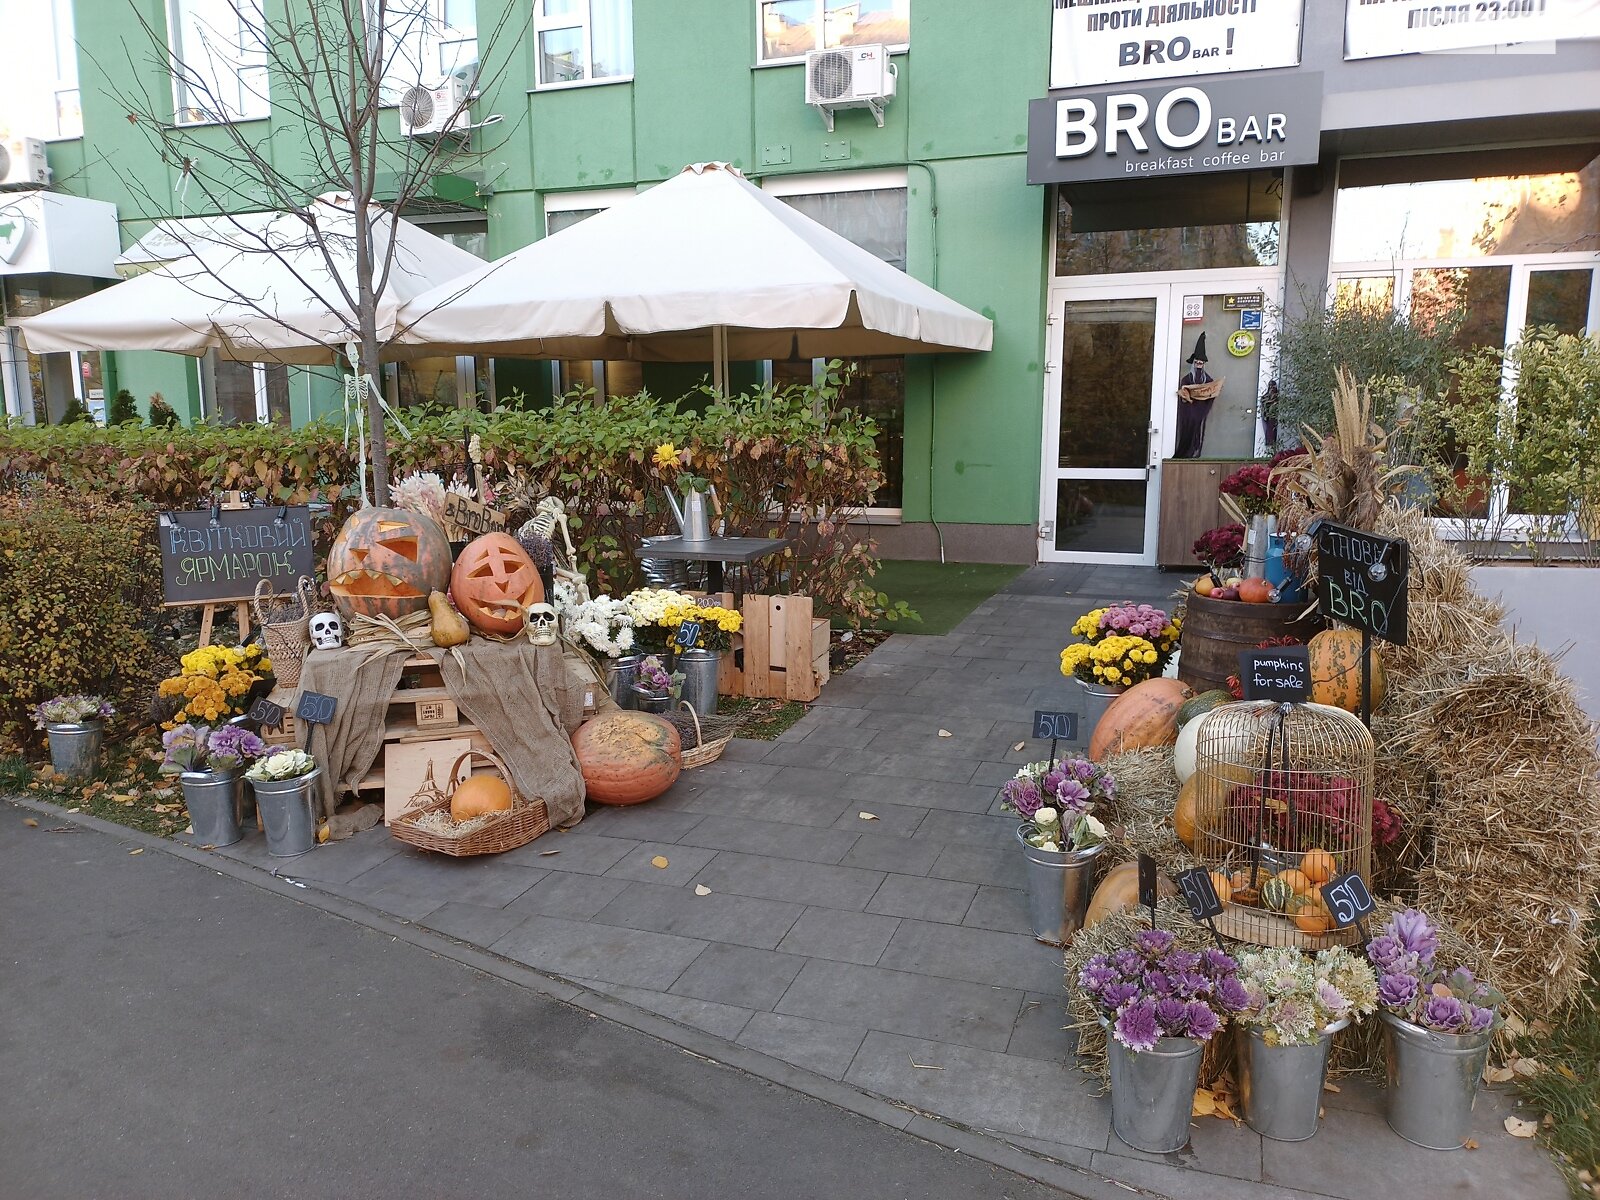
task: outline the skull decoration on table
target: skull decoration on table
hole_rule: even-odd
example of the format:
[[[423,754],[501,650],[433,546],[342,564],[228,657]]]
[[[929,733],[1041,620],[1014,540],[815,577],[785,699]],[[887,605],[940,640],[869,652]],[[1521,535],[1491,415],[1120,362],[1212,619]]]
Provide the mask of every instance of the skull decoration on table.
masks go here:
[[[558,618],[556,610],[548,603],[537,603],[527,608],[526,629],[530,641],[537,646],[550,646],[556,644],[558,636]]]
[[[344,643],[344,629],[342,619],[336,611],[314,613],[309,620],[309,632],[313,646],[320,650],[328,650],[340,648]]]

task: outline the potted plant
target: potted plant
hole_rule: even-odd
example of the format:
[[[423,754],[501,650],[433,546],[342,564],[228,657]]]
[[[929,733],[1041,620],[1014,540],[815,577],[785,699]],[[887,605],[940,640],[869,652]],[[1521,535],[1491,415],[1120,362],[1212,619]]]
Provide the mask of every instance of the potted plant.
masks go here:
[[[117,715],[114,707],[102,695],[72,694],[52,698],[34,707],[31,712],[37,728],[46,732],[53,768],[59,773],[74,778],[89,778],[97,769],[105,722]]]
[[[1397,912],[1368,946],[1367,955],[1378,974],[1378,1002],[1386,1041],[1388,1088],[1386,1121],[1401,1138],[1426,1148],[1449,1150],[1462,1148],[1470,1134],[1473,1105],[1494,1032],[1501,1022],[1497,1013],[1502,997],[1463,967],[1448,971],[1437,965],[1438,937],[1434,926],[1422,911],[1408,909]]]
[[[733,635],[742,628],[742,615],[733,610],[713,605],[697,605],[689,610],[672,614],[674,631],[679,631],[684,623],[693,621],[700,629],[693,644],[685,647],[673,640],[677,647],[676,664],[683,676],[682,696],[700,716],[716,715],[718,701],[718,678],[721,654],[731,648]]]
[[[651,655],[643,658],[637,669],[637,679],[633,686],[633,707],[640,711],[661,714],[668,712],[679,694],[684,678],[683,674],[667,672],[659,656]]]
[[[1002,806],[1022,818],[1016,833],[1025,863],[1030,920],[1035,938],[1050,945],[1063,945],[1081,928],[1093,888],[1096,859],[1104,845],[1106,829],[1093,813],[1096,806],[1113,798],[1116,784],[1106,768],[1082,756],[1071,756],[1057,763],[1043,761],[1025,765],[1001,790]]]
[[[158,685],[158,696],[173,708],[161,727],[169,730],[186,723],[225,721],[246,714],[254,697],[271,688],[273,665],[261,644],[230,646],[210,645],[201,647],[182,656],[179,673],[164,680]]]
[[[1309,956],[1293,948],[1254,949],[1239,955],[1239,979],[1247,992],[1248,1006],[1234,1018],[1240,1029],[1235,1045],[1244,1118],[1253,1130],[1275,1141],[1307,1140],[1317,1132],[1326,1070],[1334,1034],[1376,1008],[1377,978],[1368,962],[1340,946]]]
[[[1233,957],[1217,949],[1193,950],[1179,946],[1171,931],[1152,929],[1139,931],[1130,946],[1091,958],[1080,971],[1078,984],[1094,1005],[1107,1032],[1114,1133],[1128,1146],[1155,1154],[1180,1150],[1189,1141],[1189,1123],[1204,1044],[1217,1034],[1228,1017],[1244,1008],[1248,1000]]]
[[[301,750],[287,750],[261,757],[244,775],[251,783],[266,835],[268,854],[277,857],[294,857],[310,851],[316,843],[315,784],[320,771],[313,757]]]
[[[1110,701],[1135,684],[1162,675],[1179,643],[1182,620],[1170,617],[1165,611],[1150,605],[1124,602],[1091,610],[1078,618],[1071,632],[1082,640],[1063,648],[1060,658],[1060,673],[1077,681],[1091,700],[1084,719],[1091,730]]]
[[[198,727],[185,723],[163,734],[164,757],[161,772],[178,775],[194,836],[203,844],[228,846],[242,839],[243,769],[266,753],[265,743],[251,731],[232,724],[212,728]]]
[[[637,652],[633,612],[627,602],[605,595],[582,600],[576,589],[563,579],[555,583],[555,604],[566,640],[598,658],[603,681],[613,700],[621,707],[627,707],[642,655]]]

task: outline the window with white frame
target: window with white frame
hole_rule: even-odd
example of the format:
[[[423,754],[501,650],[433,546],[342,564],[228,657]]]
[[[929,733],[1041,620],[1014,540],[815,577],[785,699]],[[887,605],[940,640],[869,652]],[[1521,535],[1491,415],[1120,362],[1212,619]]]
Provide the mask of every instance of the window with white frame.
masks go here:
[[[266,29],[261,0],[169,0],[169,31],[174,81],[176,122],[180,124],[213,123],[268,117],[269,111]]]
[[[375,22],[381,11],[383,33],[381,100],[386,105],[397,104],[406,91],[417,86],[436,88],[454,76],[469,90],[475,87],[478,70],[477,18],[475,0],[367,0],[368,21]]]
[[[908,193],[906,175],[902,169],[824,175],[767,177],[762,188],[797,210],[902,271],[907,263],[908,221]],[[885,482],[872,502],[875,510],[898,510],[902,507],[906,384],[906,360],[903,355],[852,359],[846,364],[850,371],[836,402],[870,416],[878,427],[877,446]],[[812,384],[824,371],[824,360],[793,358],[771,362],[770,377],[775,386]]]
[[[6,32],[0,39],[0,108],[12,134],[49,140],[81,137],[83,132],[79,99],[77,57],[72,0],[0,0],[0,28]]]
[[[219,358],[213,350],[199,361],[203,413],[208,421],[223,424],[290,424],[288,369],[285,365],[239,362]]]
[[[537,88],[546,88],[604,82],[621,82],[632,78],[634,66],[633,45],[632,0],[533,0],[533,32]]]
[[[756,0],[758,29],[758,63],[794,61],[812,50],[861,45],[881,44],[900,51],[909,47],[911,0]]]
[[[578,389],[590,389],[598,402],[613,397],[635,395],[644,389],[641,363],[625,360],[559,360],[552,363],[552,387],[558,395]],[[637,194],[633,189],[620,188],[561,194],[547,194],[544,199],[546,236],[554,235],[632,198]]]

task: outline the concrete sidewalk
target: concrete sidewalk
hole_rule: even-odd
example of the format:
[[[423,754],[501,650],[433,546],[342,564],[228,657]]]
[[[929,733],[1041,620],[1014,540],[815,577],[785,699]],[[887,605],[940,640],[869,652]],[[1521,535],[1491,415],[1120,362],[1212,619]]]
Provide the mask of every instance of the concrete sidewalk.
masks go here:
[[[1163,1158],[1132,1151],[1110,1135],[1108,1103],[1072,1061],[1060,954],[1029,936],[1013,819],[998,814],[997,787],[1042,748],[1029,740],[1034,709],[1082,710],[1082,692],[1057,671],[1072,620],[1094,604],[1123,599],[1161,602],[1182,580],[1153,570],[1104,567],[1034,567],[944,637],[895,636],[830,685],[806,717],[776,742],[735,741],[721,762],[686,774],[664,798],[635,808],[597,809],[577,828],[489,860],[448,860],[407,849],[380,828],[285,863],[269,861],[257,835],[219,853],[260,865],[860,1090],[1158,1195],[1245,1200],[1317,1195],[1359,1200],[1397,1185],[1466,1197],[1561,1197],[1564,1186],[1542,1150],[1501,1130],[1509,1094],[1479,1099],[1479,1153],[1439,1154],[1412,1148],[1386,1130],[1379,1091],[1356,1083],[1329,1097],[1324,1131],[1306,1144],[1267,1143],[1243,1126],[1210,1119],[1197,1124],[1190,1150]]]

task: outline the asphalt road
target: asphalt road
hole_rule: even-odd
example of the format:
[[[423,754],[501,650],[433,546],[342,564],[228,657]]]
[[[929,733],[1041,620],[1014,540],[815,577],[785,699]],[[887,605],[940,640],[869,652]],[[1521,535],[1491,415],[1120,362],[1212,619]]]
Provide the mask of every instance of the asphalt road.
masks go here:
[[[152,849],[136,854],[114,836],[57,823],[0,802],[0,1200],[217,1197],[504,1197],[721,1200],[773,1198],[1060,1198],[1061,1193],[681,1050],[405,942]]]

